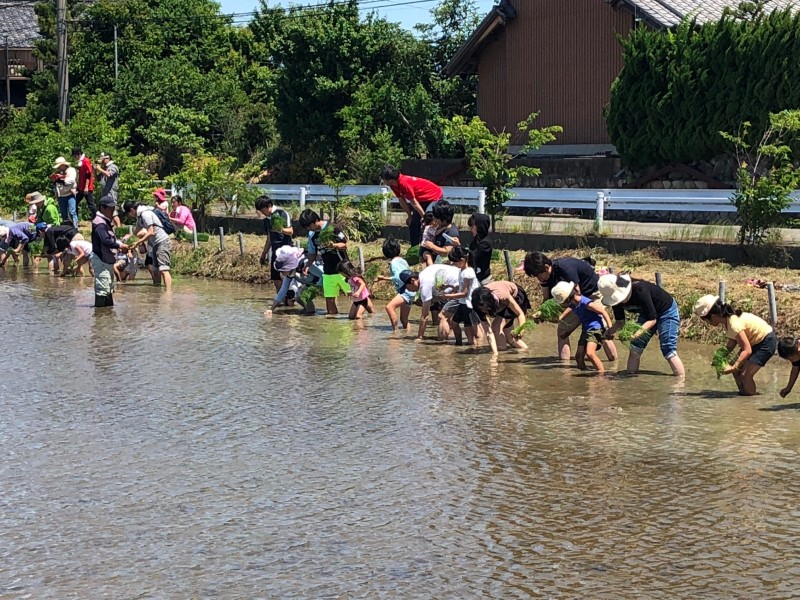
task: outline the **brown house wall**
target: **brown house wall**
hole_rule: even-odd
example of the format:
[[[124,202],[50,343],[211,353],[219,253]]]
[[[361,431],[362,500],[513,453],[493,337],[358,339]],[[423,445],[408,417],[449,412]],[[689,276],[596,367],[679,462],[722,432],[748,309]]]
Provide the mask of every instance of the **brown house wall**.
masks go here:
[[[613,8],[603,0],[511,0],[518,13],[494,42],[487,45],[481,54],[479,64],[478,112],[489,126],[497,130],[516,131],[516,124],[533,112],[540,112],[536,126],[562,125],[565,132],[558,137],[556,144],[609,144],[602,111],[610,98],[610,86],[622,67],[621,49],[616,35],[626,36],[634,24],[634,15],[624,7]],[[519,135],[512,143],[522,143]]]

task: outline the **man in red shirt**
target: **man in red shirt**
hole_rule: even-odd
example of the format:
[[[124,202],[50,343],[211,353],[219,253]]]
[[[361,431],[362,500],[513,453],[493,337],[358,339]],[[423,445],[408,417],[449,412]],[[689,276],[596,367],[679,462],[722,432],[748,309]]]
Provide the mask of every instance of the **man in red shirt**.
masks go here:
[[[430,181],[425,179],[402,174],[397,168],[386,166],[381,172],[381,178],[385,184],[389,186],[399,201],[401,207],[407,214],[406,223],[409,227],[410,242],[412,246],[420,245],[422,233],[422,217],[432,204],[442,199],[442,188]]]
[[[78,173],[76,200],[76,208],[79,210],[80,201],[85,197],[90,213],[90,220],[94,219],[97,211],[93,200],[94,182],[94,169],[91,160],[83,154],[81,148],[75,147],[72,151],[73,158],[75,159]]]

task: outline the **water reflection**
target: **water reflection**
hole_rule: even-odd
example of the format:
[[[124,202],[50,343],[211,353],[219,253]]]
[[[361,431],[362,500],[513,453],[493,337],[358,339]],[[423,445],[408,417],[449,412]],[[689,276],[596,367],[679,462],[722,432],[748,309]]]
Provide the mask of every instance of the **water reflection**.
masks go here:
[[[797,587],[800,564],[796,551],[800,412],[775,394],[786,374],[778,360],[767,365],[762,396],[744,400],[729,395],[733,382],[718,381],[708,365],[708,349],[681,344],[689,373],[684,387],[666,375],[591,377],[551,357],[553,331],[534,331],[528,354],[504,353],[498,358],[388,334],[382,317],[361,322],[284,314],[265,321],[257,287],[188,280],[178,282],[169,296],[147,285],[121,286],[114,311],[94,312],[90,280],[55,279],[42,273],[18,275],[0,273],[0,303],[7,340],[25,340],[4,363],[0,420],[0,474],[5,492],[0,496],[0,598],[87,597],[595,597],[620,598],[791,597]],[[644,367],[661,374],[665,366],[657,353],[645,357]]]

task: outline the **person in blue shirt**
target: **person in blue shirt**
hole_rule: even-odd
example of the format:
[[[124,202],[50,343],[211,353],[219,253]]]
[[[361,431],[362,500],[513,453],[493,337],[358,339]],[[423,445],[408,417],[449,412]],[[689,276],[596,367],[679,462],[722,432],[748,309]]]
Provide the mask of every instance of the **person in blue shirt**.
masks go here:
[[[396,310],[400,308],[400,317],[399,321],[402,329],[407,330],[410,312],[416,293],[408,291],[400,291],[405,285],[399,276],[403,271],[410,270],[408,262],[401,256],[401,247],[398,241],[390,235],[383,243],[382,250],[384,257],[390,261],[390,277],[378,276],[376,281],[387,281],[392,283],[397,293],[395,297],[387,304],[385,309],[392,325],[393,333],[397,331],[398,321]]]
[[[603,345],[605,332],[611,325],[611,318],[603,304],[598,300],[594,300],[582,294],[579,286],[570,282],[559,282],[550,290],[553,300],[566,307],[561,316],[562,320],[572,313],[579,319],[582,329],[576,354],[576,361],[580,369],[584,370],[586,367],[585,360],[588,359],[599,373],[603,373],[605,370],[602,362],[597,354],[597,349]]]

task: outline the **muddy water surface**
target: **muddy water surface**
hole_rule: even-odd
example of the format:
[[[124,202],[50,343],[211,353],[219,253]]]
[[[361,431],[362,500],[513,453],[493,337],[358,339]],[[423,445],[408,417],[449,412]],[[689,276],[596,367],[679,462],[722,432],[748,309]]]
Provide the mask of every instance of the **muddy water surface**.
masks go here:
[[[503,354],[497,363],[453,348],[388,336],[383,315],[360,326],[344,320],[290,316],[262,317],[266,289],[183,279],[169,295],[138,283],[120,290],[115,310],[95,315],[90,280],[55,280],[43,274],[0,274],[0,302],[5,350],[0,386],[0,598],[529,598],[788,598],[799,586],[800,410],[776,396],[789,373],[777,357],[758,381],[765,394],[745,401],[732,395],[732,381],[718,382],[708,365],[713,348],[681,344],[689,375],[685,388],[676,386],[655,346],[644,355],[647,373],[636,378],[587,376],[552,359],[553,331],[542,327],[532,337],[530,354]]]

